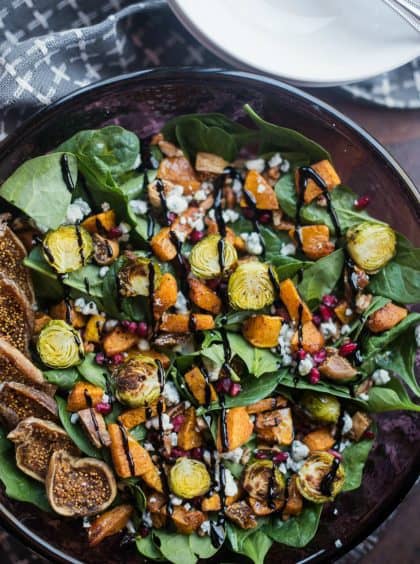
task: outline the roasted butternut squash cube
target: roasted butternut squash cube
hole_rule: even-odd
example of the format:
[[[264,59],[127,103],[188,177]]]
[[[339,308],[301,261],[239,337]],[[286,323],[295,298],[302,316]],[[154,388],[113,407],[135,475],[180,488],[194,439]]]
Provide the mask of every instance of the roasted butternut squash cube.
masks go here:
[[[380,333],[390,329],[399,323],[408,315],[408,311],[406,308],[398,306],[390,302],[369,316],[367,324],[370,331],[374,333]]]
[[[354,316],[354,314],[349,305],[345,300],[341,301],[340,301],[338,305],[334,308],[334,311],[337,317],[342,324],[348,324],[353,320]],[[350,309],[351,313],[349,314],[348,315]]]
[[[171,228],[165,227],[153,236],[150,242],[151,247],[154,254],[161,262],[168,262],[172,260],[176,257],[177,253],[177,249],[171,240],[170,235]]]
[[[224,427],[226,431],[226,445],[223,445],[221,429],[222,431],[221,417],[219,417],[218,428],[217,447],[220,453],[225,450],[230,451],[246,443],[250,438],[253,432],[253,424],[245,407],[235,407],[226,410],[226,415]]]
[[[303,437],[303,441],[310,450],[311,451],[321,451],[328,450],[332,448],[335,442],[335,440],[331,433],[330,429],[326,427],[312,431]]]
[[[84,340],[88,342],[99,343],[101,339],[101,335],[102,331],[105,321],[105,317],[100,315],[91,315],[87,323],[84,333]]]
[[[331,191],[342,182],[334,167],[329,161],[325,159],[316,163],[311,165],[311,167],[325,182],[328,190]],[[308,204],[321,195],[322,191],[312,179],[308,179],[304,195],[304,200],[305,204]],[[299,170],[297,169],[295,173],[295,181],[297,192],[299,189]]]
[[[118,418],[118,419],[124,426],[128,430],[136,426],[144,423],[149,417],[153,417],[157,416],[157,401],[144,408],[143,406],[124,411]],[[165,405],[162,399],[159,399],[160,403],[163,404],[163,408],[165,409]]]
[[[325,225],[311,225],[301,227],[299,231],[302,245],[302,250],[309,259],[313,260],[317,260],[332,253],[335,249],[335,245],[330,239],[329,227]],[[297,239],[294,227],[289,233],[290,237],[296,241]]]
[[[200,432],[196,430],[197,422],[196,412],[194,407],[190,407],[185,411],[184,417],[185,417],[178,434],[178,446],[184,450],[190,450],[202,446],[203,442],[203,439]]]
[[[103,337],[102,343],[104,351],[107,356],[112,356],[118,353],[126,352],[137,343],[139,339],[137,335],[129,332],[125,330],[121,327],[117,326]]]
[[[214,329],[215,325],[213,317],[211,315],[203,314],[171,314],[163,313],[162,322],[159,329],[164,332],[175,333],[186,333],[194,331],[202,331]]]
[[[303,301],[299,294],[297,289],[291,279],[286,279],[280,283],[280,298],[286,307],[289,314],[293,321],[298,322],[300,316],[302,322],[305,323],[312,320],[312,315],[307,305]],[[298,314],[301,306],[301,316]]]
[[[204,513],[198,510],[189,510],[189,511],[182,506],[175,506],[173,510],[171,517],[177,531],[178,532],[185,535],[189,535],[198,529],[205,520],[205,516]]]
[[[50,307],[49,314],[52,319],[58,319],[63,320],[70,323],[74,328],[78,329],[83,328],[86,324],[86,318],[83,314],[79,312],[74,308],[74,304],[70,301],[67,306],[65,299],[60,302]]]
[[[102,235],[108,232],[116,226],[116,216],[114,210],[110,210],[91,216],[87,218],[82,222],[82,226],[90,233],[98,233]]]
[[[288,494],[286,503],[283,509],[282,516],[284,520],[288,520],[290,516],[295,516],[299,515],[302,511],[303,507],[303,498],[300,493],[297,487],[297,474],[293,474],[288,483]]]
[[[301,346],[306,353],[313,354],[317,352],[324,347],[325,340],[322,334],[311,320],[307,322],[302,325],[302,337]],[[297,351],[299,343],[298,331],[296,331],[292,338],[291,343],[291,348],[293,352]]]
[[[200,405],[206,405],[207,394],[209,394],[210,401],[217,401],[217,395],[215,390],[212,384],[206,382],[204,375],[198,367],[194,367],[183,376],[185,380],[189,390],[194,397]]]
[[[277,347],[279,335],[282,323],[281,317],[266,315],[260,315],[253,315],[244,322],[242,326],[242,333],[245,339],[254,346],[260,348],[268,348]]]
[[[125,528],[133,512],[133,506],[126,504],[124,504],[107,511],[98,517],[93,521],[88,529],[88,542],[90,547],[96,546],[106,538],[115,534],[116,534]]]
[[[153,308],[155,319],[159,319],[165,311],[174,306],[177,300],[178,290],[177,282],[173,275],[169,273],[165,273],[162,277],[158,288],[155,290],[153,298]]]
[[[92,406],[94,407],[101,402],[105,391],[101,387],[85,382],[76,382],[76,383],[70,392],[67,401],[67,410],[71,412],[77,412]],[[93,405],[88,405],[89,398],[92,404]]]
[[[192,302],[198,307],[215,315],[220,313],[222,304],[221,300],[217,294],[205,284],[197,279],[192,278],[188,280],[190,289],[189,296]]]
[[[288,445],[292,443],[294,436],[294,432],[291,408],[282,408],[267,412],[261,413],[257,415],[255,423],[256,432],[258,437],[266,442],[273,443],[277,443],[281,445]]]
[[[276,396],[278,397],[266,398],[261,400],[253,404],[246,406],[246,409],[249,414],[256,414],[274,410],[275,408],[286,407],[288,402],[288,400],[282,396]]]
[[[275,210],[279,209],[279,206],[276,194],[273,188],[261,174],[254,170],[250,170],[246,176],[244,188],[255,202],[257,209],[268,210]],[[240,207],[248,207],[249,205],[245,197],[242,197],[240,201]]]

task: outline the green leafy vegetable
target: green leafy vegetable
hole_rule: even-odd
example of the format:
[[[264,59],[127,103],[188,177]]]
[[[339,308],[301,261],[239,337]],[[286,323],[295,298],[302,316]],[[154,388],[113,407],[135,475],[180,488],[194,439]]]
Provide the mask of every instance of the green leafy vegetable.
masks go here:
[[[415,411],[420,412],[420,406],[412,402],[400,381],[396,378],[391,378],[390,382],[383,386],[375,386],[370,389],[368,395],[369,399],[365,402],[366,406],[369,411],[381,413],[382,412],[401,410]]]
[[[78,423],[73,424],[71,421],[71,413],[67,411],[67,405],[65,400],[57,396],[55,397],[57,404],[59,417],[62,425],[70,437],[82,452],[91,457],[102,459],[100,451],[94,447],[92,445],[83,430]]]
[[[57,370],[52,370],[44,371],[44,376],[46,380],[52,384],[56,385],[60,388],[66,390],[70,390],[74,385],[79,378],[79,371],[75,368],[67,368],[69,369]]]
[[[32,218],[41,229],[56,229],[65,221],[67,209],[71,201],[71,195],[63,179],[60,162],[64,152],[60,152],[34,158],[23,163],[1,186],[1,197],[18,208]],[[68,154],[68,163],[71,176],[75,185],[77,177],[77,161],[73,155]]]
[[[420,322],[420,313],[415,313],[413,312],[408,314],[408,316],[395,326],[389,330],[381,334],[373,336],[373,334],[366,339],[364,346],[364,351],[367,356],[371,356],[382,351],[401,335],[405,333],[411,326]]]
[[[265,518],[260,518],[258,521],[258,527],[253,529],[242,529],[229,522],[226,524],[226,534],[233,551],[248,557],[256,564],[262,564],[266,554],[272,545],[272,541],[268,537],[264,530],[264,526],[269,521]]]
[[[270,261],[275,267],[280,281],[284,280],[288,278],[292,278],[296,275],[298,271],[303,270],[313,265],[314,263],[310,261],[299,260],[289,256],[276,256],[278,257],[273,257]]]
[[[331,293],[340,279],[342,273],[344,262],[344,253],[342,249],[337,249],[336,251],[320,259],[304,270],[302,282],[297,286],[303,298],[309,307],[313,310],[320,302],[323,295]]]
[[[343,487],[343,491],[350,491],[358,488],[362,482],[363,474],[363,470],[370,451],[373,444],[373,440],[364,439],[356,443],[353,443],[346,447],[343,453],[343,463],[345,471],[345,482]]]
[[[298,548],[306,546],[312,539],[315,535],[318,527],[323,505],[309,504],[303,510],[301,514],[286,521],[282,521],[279,517],[274,517],[270,523],[263,528],[270,538],[279,543]]]
[[[95,353],[88,353],[85,357],[82,363],[77,366],[77,370],[83,378],[92,384],[96,386],[106,389],[106,381],[107,370],[102,366],[98,365],[95,361]]]
[[[137,537],[136,542],[136,546],[139,553],[148,558],[161,561],[166,560],[164,556],[161,552],[156,546],[152,539],[152,535],[148,535],[146,538]]]
[[[177,534],[172,532],[168,532],[162,529],[154,529],[152,535],[153,543],[158,550],[166,559],[175,564],[195,564],[198,558],[209,558],[214,555],[217,551],[212,545],[209,537],[198,537],[198,535],[189,535]]]

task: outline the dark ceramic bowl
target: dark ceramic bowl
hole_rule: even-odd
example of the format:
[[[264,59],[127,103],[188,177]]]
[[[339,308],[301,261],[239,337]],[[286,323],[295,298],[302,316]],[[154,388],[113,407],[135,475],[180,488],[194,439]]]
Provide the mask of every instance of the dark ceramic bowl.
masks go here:
[[[353,122],[324,103],[296,89],[277,81],[246,73],[214,70],[166,70],[161,69],[141,72],[85,88],[61,100],[38,114],[7,140],[0,150],[0,184],[25,160],[48,151],[79,130],[116,123],[133,130],[142,137],[157,131],[166,120],[181,113],[218,111],[236,119],[243,119],[242,105],[248,102],[268,120],[296,129],[313,138],[329,150],[344,182],[358,192],[372,196],[372,213],[392,225],[416,243],[420,243],[418,225],[420,208],[419,197],[413,184],[396,162],[375,140]],[[412,486],[418,474],[420,437],[417,417],[406,413],[392,413],[380,417],[380,431],[365,470],[363,485],[359,490],[339,496],[336,504],[337,516],[326,507],[317,536],[309,546],[299,550],[277,545],[271,549],[266,562],[292,563],[311,557],[311,562],[331,562],[361,541],[377,527],[393,510]],[[120,562],[142,562],[132,548],[120,548],[121,538],[112,537],[93,550],[87,550],[85,533],[78,522],[67,521],[38,511],[28,505],[10,500],[0,490],[0,515],[2,523],[37,551],[55,561],[110,564]],[[233,561],[232,556],[219,554],[213,561]],[[343,546],[338,550],[334,542],[339,538]]]

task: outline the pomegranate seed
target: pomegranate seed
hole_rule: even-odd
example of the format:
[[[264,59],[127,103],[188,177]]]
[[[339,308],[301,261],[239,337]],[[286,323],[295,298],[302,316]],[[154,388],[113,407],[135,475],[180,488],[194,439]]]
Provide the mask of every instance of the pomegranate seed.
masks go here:
[[[218,392],[222,392],[229,393],[231,386],[233,383],[231,379],[226,377],[221,379],[216,383],[216,389]]]
[[[124,329],[131,333],[136,333],[137,328],[137,324],[136,322],[132,322],[127,320],[123,320],[121,324]]]
[[[336,458],[340,460],[341,462],[342,458],[343,458],[341,453],[333,449],[329,449],[328,452]]]
[[[250,208],[244,208],[243,210],[243,214],[245,218],[249,219],[253,219],[255,214],[254,210]]]
[[[171,451],[171,457],[174,458],[185,457],[189,457],[189,453],[186,451],[178,447],[174,447]]]
[[[327,354],[325,349],[322,349],[312,355],[312,357],[316,365],[323,363],[327,356]]]
[[[200,447],[195,447],[197,448],[193,448],[190,452],[191,458],[197,460],[201,460],[203,457],[203,449]]]
[[[123,353],[116,353],[115,355],[111,356],[110,360],[112,364],[119,364],[123,363],[124,359],[124,356],[121,354]]]
[[[370,197],[366,195],[364,195],[355,200],[354,205],[355,208],[359,210],[361,210],[365,208],[369,205],[370,201]]]
[[[112,239],[116,239],[122,236],[122,230],[118,227],[112,227],[108,232],[108,238]]]
[[[304,360],[306,358],[307,354],[303,349],[299,349],[297,352],[297,358],[300,360]]]
[[[103,352],[98,352],[95,356],[95,362],[99,365],[103,365],[105,362],[106,361],[105,356]]]
[[[262,460],[263,459],[268,459],[269,457],[268,453],[259,451],[255,454],[255,458]]]
[[[313,367],[310,371],[309,376],[309,382],[312,384],[317,384],[320,380],[320,373],[318,369]]]
[[[321,316],[317,314],[313,314],[312,318],[312,322],[317,326],[319,326],[320,325],[322,321]]]
[[[95,406],[95,411],[103,415],[105,415],[109,414],[112,410],[112,406],[110,403],[100,402]]]
[[[184,415],[180,414],[171,419],[171,423],[173,426],[173,431],[177,434],[180,430],[183,423],[184,423],[185,417]]]
[[[375,433],[369,430],[366,430],[363,435],[363,437],[369,440],[373,440],[375,437]]]
[[[148,527],[144,526],[143,526],[138,529],[139,534],[142,538],[146,538],[149,534],[150,533],[150,529]]]
[[[323,321],[329,321],[333,316],[331,309],[326,306],[322,304],[319,307],[319,309],[320,315]]]
[[[290,317],[285,307],[277,307],[275,310],[275,315],[281,317],[285,322],[289,322],[290,321]]]
[[[195,229],[190,233],[189,238],[191,242],[196,243],[200,241],[204,236],[204,232]]]
[[[173,223],[177,217],[177,216],[174,212],[170,212],[167,214],[167,218],[169,222],[169,223]]]
[[[335,296],[330,294],[331,295],[324,295],[322,299],[322,303],[329,308],[333,308],[337,306],[338,302],[338,300]]]
[[[258,218],[259,222],[263,224],[269,224],[271,221],[272,217],[271,213],[266,211],[266,212],[261,213]]]
[[[220,284],[220,279],[216,278],[215,279],[209,280],[207,281],[207,285],[210,289],[215,290],[217,290]]]
[[[339,354],[344,357],[348,356],[354,353],[358,347],[357,343],[350,342],[342,345],[339,349]]]
[[[285,462],[288,458],[288,456],[289,456],[287,452],[279,452],[274,455],[272,460],[273,460],[274,463],[281,463]]]
[[[136,334],[141,338],[146,338],[148,335],[148,326],[146,322],[142,321],[136,324]]]
[[[234,397],[238,395],[241,391],[242,389],[241,384],[233,381],[228,392],[230,396]]]

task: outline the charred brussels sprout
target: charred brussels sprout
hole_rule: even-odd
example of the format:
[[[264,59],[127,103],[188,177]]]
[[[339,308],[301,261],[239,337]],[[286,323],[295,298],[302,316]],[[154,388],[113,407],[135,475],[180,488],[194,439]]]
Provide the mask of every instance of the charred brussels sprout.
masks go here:
[[[336,423],[340,415],[340,401],[333,396],[326,394],[319,394],[307,392],[302,395],[301,403],[304,409],[308,414],[313,419],[327,423]]]
[[[155,289],[159,286],[161,275],[160,267],[155,263],[148,259],[140,257],[136,257],[130,260],[122,267],[118,273],[118,286],[120,295],[125,297],[148,296],[150,287],[151,280]]]
[[[334,499],[338,493],[342,490],[345,478],[345,472],[342,464],[339,465],[335,474],[333,472],[333,467],[335,458],[331,453],[318,451],[310,455],[299,470],[296,484],[299,491],[304,498],[315,503],[325,503]],[[331,480],[327,479],[331,477]]]
[[[236,309],[247,310],[259,310],[272,304],[275,298],[275,289],[270,274],[269,265],[255,261],[250,261],[239,265],[229,279],[228,288],[228,293],[231,306]]]
[[[190,258],[191,269],[194,275],[202,279],[212,279],[222,275],[230,270],[236,265],[237,259],[237,253],[233,245],[225,239],[221,239],[220,235],[213,234],[207,236],[195,245],[191,251]],[[223,273],[221,270],[221,262],[223,267]]]
[[[84,356],[84,350],[82,341],[80,337],[79,332],[62,320],[52,320],[42,329],[38,337],[37,346],[38,352],[43,363],[51,368],[62,369],[71,367],[80,363]]]
[[[48,263],[57,273],[62,274],[76,271],[86,265],[92,254],[93,250],[93,244],[91,236],[82,226],[66,225],[47,233],[42,244],[43,255]]]
[[[274,498],[282,497],[285,487],[285,479],[273,462],[269,460],[259,460],[246,467],[243,479],[243,487],[251,497],[266,502],[270,495]]]
[[[396,234],[390,226],[383,224],[365,222],[353,228],[348,230],[346,235],[348,251],[355,263],[369,274],[375,273],[382,268],[391,260],[395,253],[396,247]]]
[[[160,384],[158,376],[158,368],[156,363],[153,359],[141,355],[137,355],[116,368],[114,372],[114,376],[116,391],[116,397],[122,403],[131,407],[137,407],[146,405],[151,403],[159,397],[160,393]]]
[[[195,497],[204,495],[210,489],[211,483],[211,478],[204,463],[193,459],[180,457],[170,471],[169,480],[170,490],[177,496],[186,499],[190,499]]]

